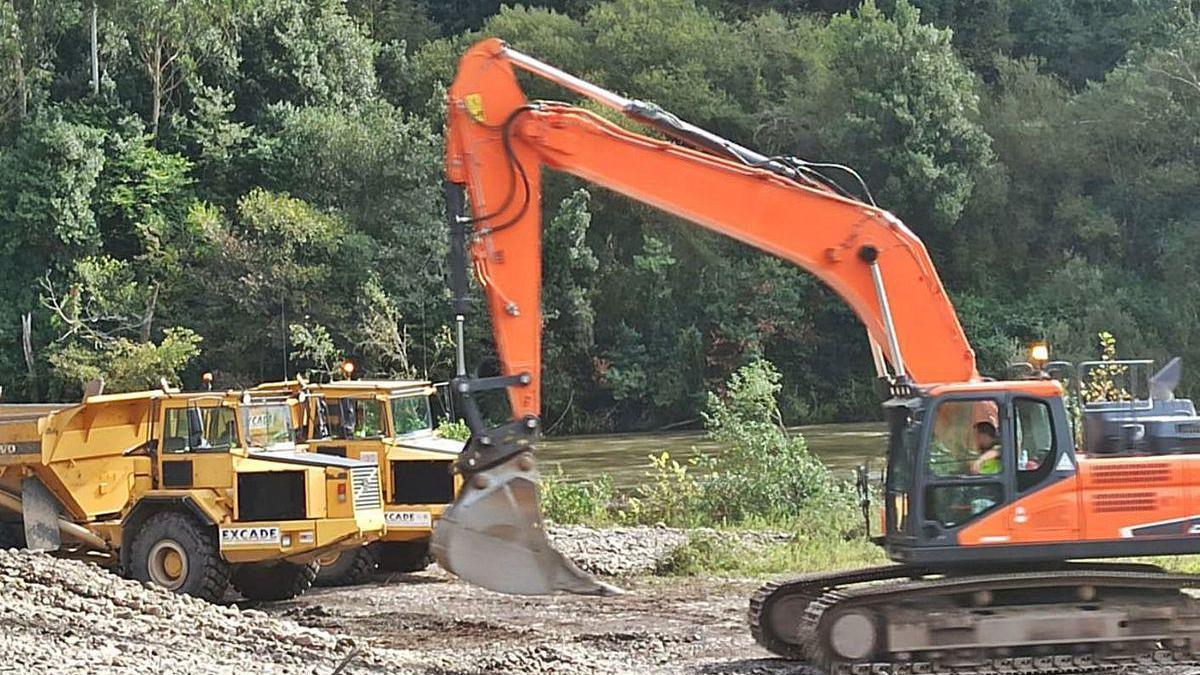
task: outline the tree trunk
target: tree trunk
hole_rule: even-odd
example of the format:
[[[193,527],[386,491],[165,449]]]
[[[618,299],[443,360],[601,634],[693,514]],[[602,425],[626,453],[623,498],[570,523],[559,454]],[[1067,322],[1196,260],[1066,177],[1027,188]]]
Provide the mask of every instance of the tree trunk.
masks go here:
[[[147,307],[143,319],[141,327],[141,340],[144,342],[149,342],[151,337],[152,329],[152,325],[156,310],[157,300],[159,295],[160,285],[156,283],[151,296],[147,303]]]
[[[152,107],[151,116],[152,136],[157,142],[162,101],[162,44],[161,40],[156,40],[152,63],[147,64],[150,74],[152,89]]]
[[[92,85],[93,95],[98,95],[99,91],[99,71],[98,48],[98,9],[96,0],[93,0],[91,10],[91,23],[90,27],[91,49]]]
[[[31,400],[37,400],[38,396],[35,364],[32,345],[32,313],[26,313],[21,316],[22,344],[23,352],[29,380],[28,390],[27,393]]]
[[[18,121],[26,119],[28,112],[28,85],[24,70],[23,61],[19,54],[15,60],[15,68],[17,83],[17,117]]]

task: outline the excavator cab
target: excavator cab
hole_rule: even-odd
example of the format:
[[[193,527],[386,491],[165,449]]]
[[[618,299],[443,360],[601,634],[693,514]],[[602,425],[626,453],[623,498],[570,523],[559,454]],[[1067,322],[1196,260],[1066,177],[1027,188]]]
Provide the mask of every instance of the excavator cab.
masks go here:
[[[890,399],[885,405],[890,434],[885,492],[885,548],[894,560],[908,562],[966,563],[983,559],[982,546],[1023,541],[1060,529],[1064,539],[1075,525],[1069,516],[1050,522],[1032,522],[1019,506],[1011,518],[1002,514],[1015,503],[1073,474],[1077,465],[1068,417],[1057,381],[1018,381],[939,385],[926,392]],[[999,531],[993,530],[998,515],[1005,521]]]

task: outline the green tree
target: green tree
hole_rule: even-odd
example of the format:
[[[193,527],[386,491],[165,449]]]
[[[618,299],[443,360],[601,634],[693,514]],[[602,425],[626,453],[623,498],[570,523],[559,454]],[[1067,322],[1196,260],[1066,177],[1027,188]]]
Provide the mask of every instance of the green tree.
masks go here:
[[[91,380],[102,379],[108,391],[125,391],[157,387],[161,378],[178,384],[180,371],[199,354],[200,337],[188,328],[171,327],[164,330],[158,343],[150,339],[149,330],[158,291],[137,283],[132,268],[125,262],[108,257],[85,257],[75,263],[67,290],[62,291],[49,279],[43,280],[41,302],[50,313],[52,323],[58,335],[49,349],[48,360],[55,376],[76,391]]]
[[[1045,61],[1046,68],[1077,87],[1088,81],[1099,80],[1133,50],[1157,45],[1171,34],[1174,24],[1190,16],[1194,10],[1193,2],[1186,0],[1013,0],[1014,56],[1035,56]]]
[[[164,109],[174,94],[187,80],[195,75],[206,60],[213,58],[233,58],[228,51],[233,9],[231,0],[123,0],[111,6],[112,20],[127,37],[149,87],[149,104],[148,119],[152,136],[157,137]]]
[[[207,354],[213,365],[229,374],[231,378],[250,381],[283,376],[291,344],[287,327],[292,323],[349,326],[353,319],[353,300],[367,271],[359,266],[344,264],[365,254],[362,237],[348,229],[341,217],[321,211],[300,199],[255,188],[240,198],[232,224],[210,211],[197,212],[209,249],[200,266],[188,309],[192,321],[201,328],[211,347]]]
[[[348,14],[345,4],[336,0],[262,0],[253,5],[241,26],[242,70],[254,75],[237,81],[235,91],[238,103],[259,113],[272,103],[289,102],[297,104],[354,107],[371,100],[378,88],[373,63],[378,46]]]
[[[899,0],[890,19],[869,0],[855,13],[835,16],[823,36],[828,72],[820,87],[820,116],[825,122],[818,131],[824,155],[854,166],[874,188],[881,206],[898,211],[934,248],[958,220],[972,192],[977,175],[987,168],[992,158],[988,138],[977,120],[978,101],[971,76],[951,48],[949,32],[920,24],[918,11],[903,0]]]
[[[586,240],[591,217],[588,207],[591,195],[581,188],[563,200],[546,226],[543,241],[543,362],[543,396],[548,419],[571,428],[576,393],[590,389],[596,375],[592,357],[595,350],[595,312],[592,302],[595,291],[595,274],[598,268],[598,261]]]

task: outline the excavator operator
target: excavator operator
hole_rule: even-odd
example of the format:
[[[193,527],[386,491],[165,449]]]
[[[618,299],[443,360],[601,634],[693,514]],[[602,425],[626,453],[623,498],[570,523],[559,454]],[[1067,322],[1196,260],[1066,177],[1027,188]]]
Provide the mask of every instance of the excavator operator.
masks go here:
[[[992,475],[1000,472],[1000,451],[998,433],[995,425],[989,421],[980,421],[975,426],[975,437],[978,456],[971,464],[971,473],[975,475]]]

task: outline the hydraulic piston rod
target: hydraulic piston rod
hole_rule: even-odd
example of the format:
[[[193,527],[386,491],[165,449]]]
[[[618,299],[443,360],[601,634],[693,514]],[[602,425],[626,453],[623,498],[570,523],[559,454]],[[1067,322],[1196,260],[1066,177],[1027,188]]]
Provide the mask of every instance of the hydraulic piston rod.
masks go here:
[[[869,265],[871,274],[879,304],[880,314],[884,325],[889,353],[889,359],[896,377],[901,378],[905,376],[906,372],[897,334],[889,304],[882,274],[878,261],[878,249],[873,246],[863,246],[859,251],[859,257]]]

